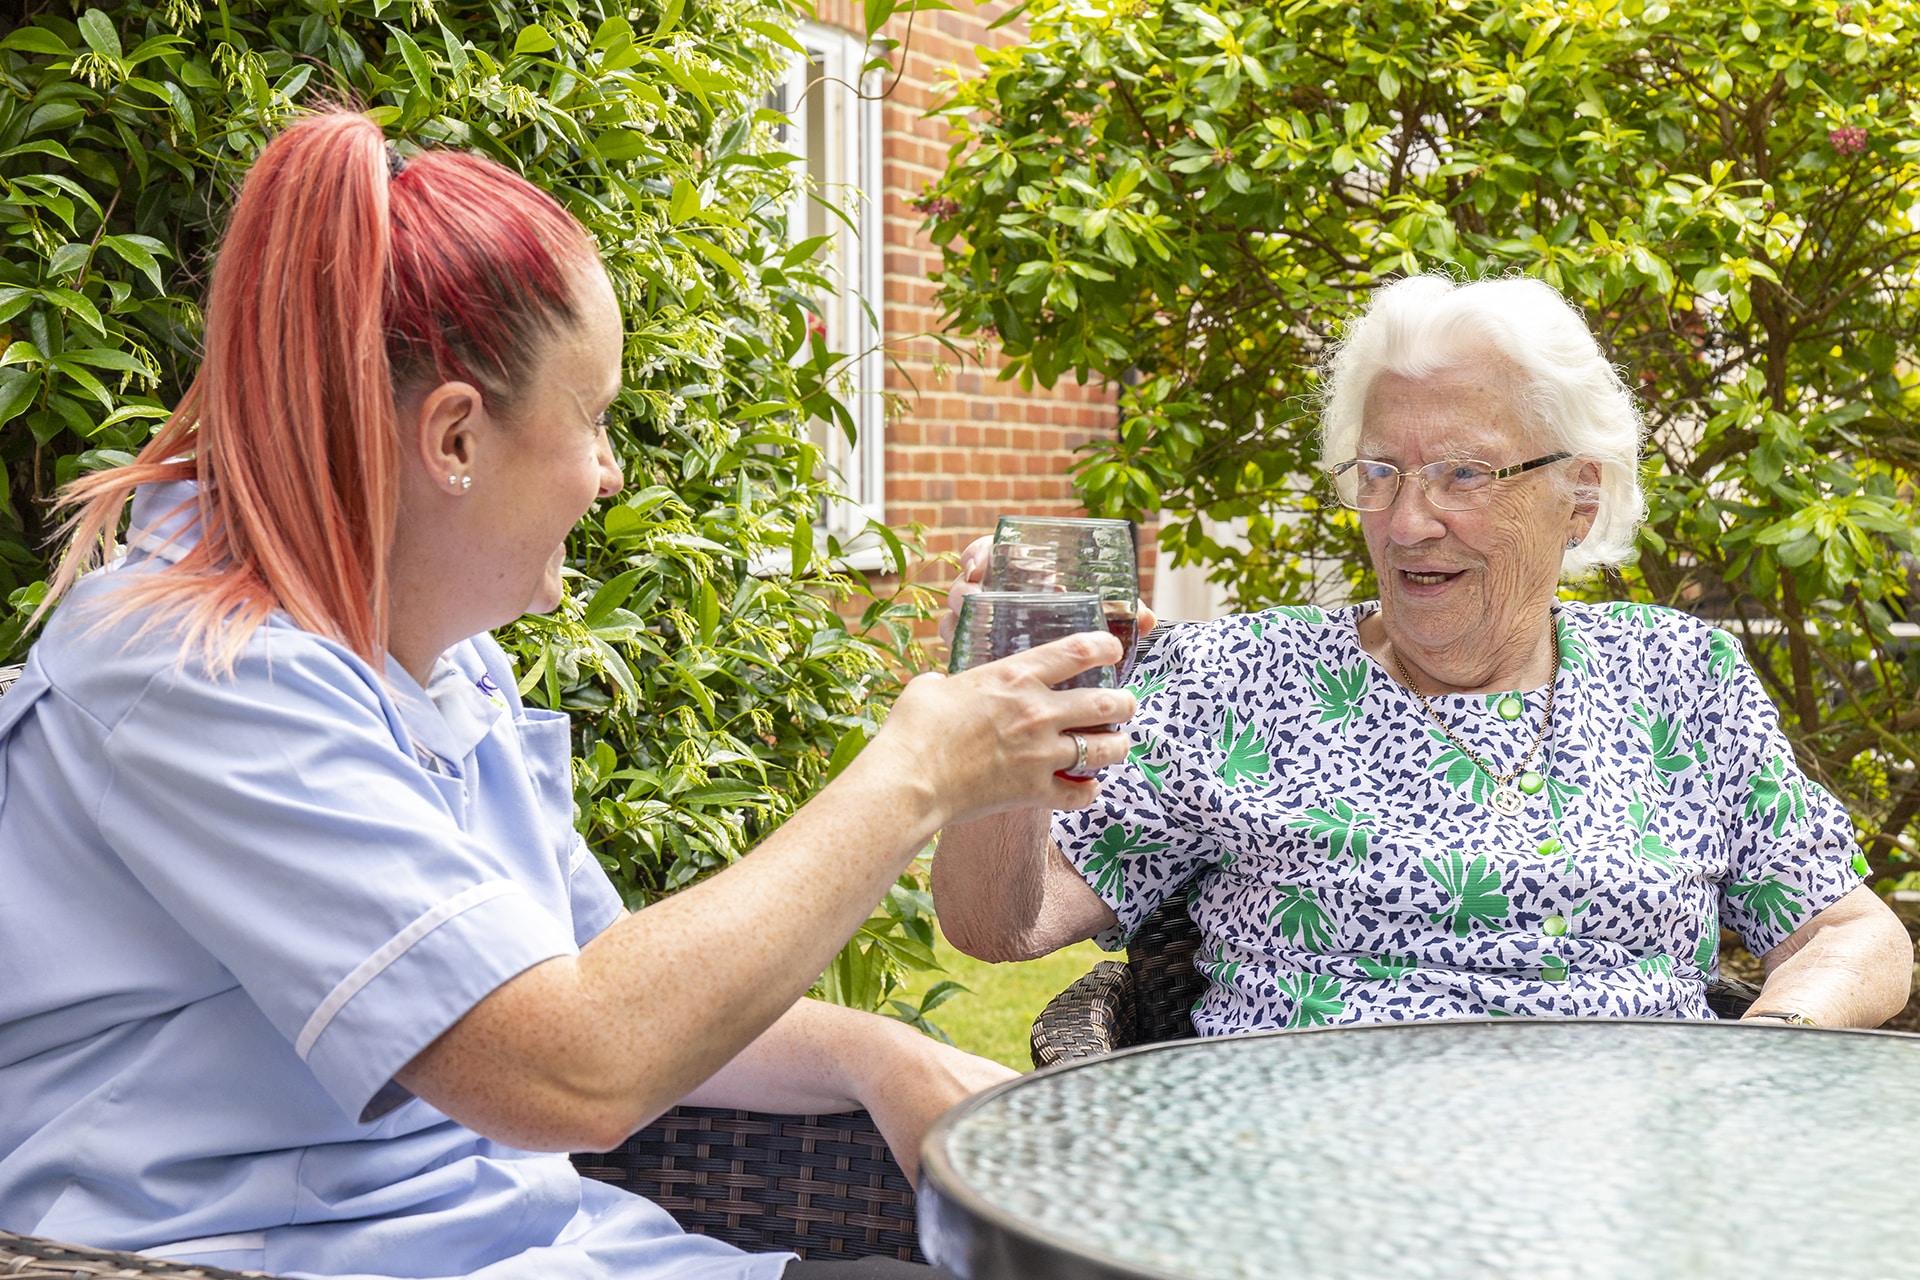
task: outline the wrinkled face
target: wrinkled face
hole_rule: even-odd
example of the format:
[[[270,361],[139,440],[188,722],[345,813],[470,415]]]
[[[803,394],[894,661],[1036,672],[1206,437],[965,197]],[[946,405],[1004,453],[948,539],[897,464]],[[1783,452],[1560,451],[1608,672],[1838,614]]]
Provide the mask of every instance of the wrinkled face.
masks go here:
[[[607,438],[604,413],[620,391],[624,334],[618,305],[604,272],[595,267],[579,282],[579,324],[550,338],[547,349],[513,409],[512,422],[497,434],[467,499],[479,505],[504,598],[539,614],[553,610],[565,594],[561,576],[566,537],[596,499],[619,491],[623,479]]]
[[[1585,533],[1591,517],[1579,513],[1554,471],[1582,464],[1568,460],[1493,482],[1486,507],[1455,512],[1434,507],[1416,477],[1407,477],[1389,510],[1358,513],[1380,585],[1383,622],[1392,643],[1428,667],[1470,671],[1486,668],[1491,655],[1530,647],[1547,626],[1566,542]],[[1389,373],[1377,377],[1370,390],[1356,454],[1410,470],[1444,459],[1475,459],[1499,469],[1558,451],[1524,426],[1516,405],[1517,374],[1506,361],[1487,357],[1416,380]]]

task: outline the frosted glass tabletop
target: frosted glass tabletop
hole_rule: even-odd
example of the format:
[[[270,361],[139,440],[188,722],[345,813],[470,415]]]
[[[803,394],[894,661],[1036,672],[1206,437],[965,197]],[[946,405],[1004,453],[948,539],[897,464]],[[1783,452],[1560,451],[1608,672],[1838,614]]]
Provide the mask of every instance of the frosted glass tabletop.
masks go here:
[[[1153,1046],[1031,1075],[970,1100],[943,1119],[928,1140],[920,1211],[923,1248],[963,1280],[1120,1277],[1484,1280],[1488,1277],[1873,1277],[1920,1274],[1913,1163],[1920,1141],[1920,1036],[1729,1023],[1504,1020],[1322,1029]]]

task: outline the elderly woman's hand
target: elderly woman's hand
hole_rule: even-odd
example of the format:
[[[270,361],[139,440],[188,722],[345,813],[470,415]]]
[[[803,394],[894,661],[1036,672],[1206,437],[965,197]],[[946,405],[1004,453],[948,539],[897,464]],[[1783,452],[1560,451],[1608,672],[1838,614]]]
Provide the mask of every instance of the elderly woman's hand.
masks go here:
[[[947,608],[938,615],[937,623],[941,639],[950,643],[961,603],[967,595],[979,590],[987,570],[992,537],[983,536],[970,543],[961,554],[959,575],[948,589]],[[1157,624],[1157,616],[1141,601],[1138,614],[1138,634],[1143,637],[1149,634]]]

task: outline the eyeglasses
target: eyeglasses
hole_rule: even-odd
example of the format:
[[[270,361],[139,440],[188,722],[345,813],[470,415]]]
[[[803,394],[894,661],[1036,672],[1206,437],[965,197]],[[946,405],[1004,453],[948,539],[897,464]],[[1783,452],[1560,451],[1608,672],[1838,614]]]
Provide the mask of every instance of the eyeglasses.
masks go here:
[[[1575,456],[1568,452],[1558,452],[1512,466],[1497,469],[1476,459],[1443,459],[1413,470],[1402,470],[1388,463],[1357,458],[1337,465],[1329,470],[1337,497],[1344,506],[1359,511],[1381,511],[1392,507],[1403,482],[1410,477],[1418,479],[1433,507],[1448,510],[1468,510],[1483,507],[1490,501],[1493,481],[1524,473]]]

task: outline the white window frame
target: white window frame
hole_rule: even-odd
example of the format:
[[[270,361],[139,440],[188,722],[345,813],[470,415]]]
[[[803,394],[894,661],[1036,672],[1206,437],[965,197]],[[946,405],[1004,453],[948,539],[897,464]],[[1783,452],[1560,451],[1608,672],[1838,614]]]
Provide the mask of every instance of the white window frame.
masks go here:
[[[852,355],[841,394],[857,427],[857,443],[850,447],[837,423],[813,424],[824,445],[824,461],[844,496],[829,502],[815,530],[840,541],[840,568],[870,570],[886,567],[883,548],[864,532],[868,519],[885,522],[885,362],[880,346],[884,329],[884,236],[880,202],[883,168],[878,72],[861,76],[868,50],[863,38],[834,27],[803,21],[793,33],[809,52],[807,61],[795,56],[782,86],[789,124],[783,149],[798,156],[799,184],[788,214],[789,236],[795,243],[810,234],[833,233],[835,238],[823,257],[824,275],[839,285],[835,294],[822,299],[830,348]],[[825,140],[819,188],[807,179],[815,158],[807,153],[812,138]],[[818,203],[825,200],[846,214],[844,220]],[[861,84],[858,96],[849,86]]]

